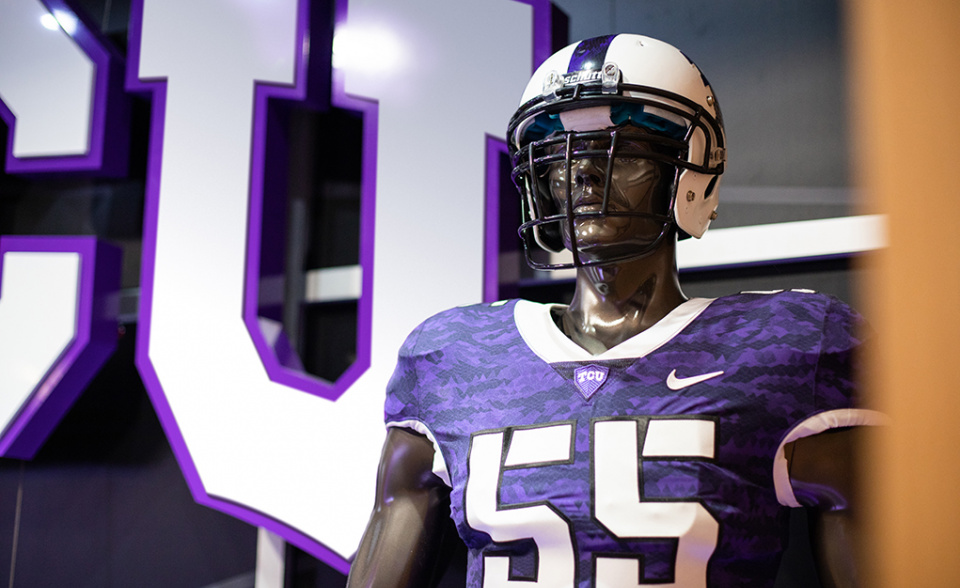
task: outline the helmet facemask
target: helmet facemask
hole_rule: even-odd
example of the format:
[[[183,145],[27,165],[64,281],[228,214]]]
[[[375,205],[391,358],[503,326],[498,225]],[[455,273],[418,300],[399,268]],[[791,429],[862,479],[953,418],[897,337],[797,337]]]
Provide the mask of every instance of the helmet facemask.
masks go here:
[[[530,266],[539,269],[554,269],[615,262],[645,256],[670,235],[701,237],[716,216],[718,186],[727,158],[722,116],[711,87],[701,72],[683,53],[668,44],[641,35],[621,34],[584,40],[558,51],[538,68],[525,89],[520,106],[508,124],[508,140],[513,169],[512,178],[522,196],[523,217],[520,232]],[[658,204],[625,208],[609,193],[619,185],[617,165],[632,163],[640,168],[654,166],[659,176],[653,194]],[[590,165],[607,194],[590,206],[580,206],[577,193],[581,165]],[[602,223],[632,225],[637,235],[621,234],[619,247],[609,239],[601,246],[585,239],[588,227],[598,228]],[[574,253],[571,264],[544,260],[540,250],[558,252],[566,248]],[[628,135],[640,145],[622,141]]]
[[[523,195],[524,221],[519,231],[524,242],[528,263],[536,269],[552,269],[597,265],[642,257],[654,250],[673,229],[672,212],[677,174],[675,163],[684,143],[629,124],[595,131],[565,131],[526,144],[514,157],[513,179]],[[559,263],[542,260],[537,249],[553,251],[570,250],[574,257],[572,263]]]

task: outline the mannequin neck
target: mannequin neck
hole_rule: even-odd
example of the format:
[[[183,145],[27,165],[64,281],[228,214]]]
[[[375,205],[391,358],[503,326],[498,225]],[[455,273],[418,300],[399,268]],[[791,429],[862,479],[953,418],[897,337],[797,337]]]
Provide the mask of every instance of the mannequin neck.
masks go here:
[[[651,253],[639,259],[599,266],[582,267],[578,269],[575,292],[571,303],[560,316],[559,325],[569,338],[590,353],[597,355],[649,328],[686,300],[679,283],[676,261],[676,238],[668,238]]]

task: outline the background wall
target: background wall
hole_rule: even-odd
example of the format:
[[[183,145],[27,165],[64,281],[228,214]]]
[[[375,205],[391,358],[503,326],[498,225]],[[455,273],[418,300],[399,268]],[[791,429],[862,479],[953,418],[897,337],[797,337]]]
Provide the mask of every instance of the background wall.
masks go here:
[[[718,219],[711,226],[717,228],[851,215],[855,202],[848,155],[847,76],[844,48],[842,3],[830,0],[795,3],[768,2],[759,0],[725,3],[704,1],[662,2],[558,0],[554,2],[570,16],[570,40],[617,32],[635,32],[662,39],[682,49],[704,72],[719,97],[728,137],[728,166],[724,178]],[[716,295],[768,285],[779,288],[800,287],[800,283],[851,300],[851,268],[846,261],[808,265],[781,265],[758,270],[688,275],[686,293],[693,295]]]
[[[36,180],[0,175],[0,234],[93,234],[121,246],[125,250],[118,350],[33,462],[0,461],[0,578],[7,570],[13,586],[252,586],[256,552],[256,528],[193,503],[132,362],[138,292],[142,211],[150,103],[133,97],[131,120],[134,128],[129,172],[122,180]],[[752,0],[732,4],[701,1],[561,0],[556,3],[569,19],[569,40],[616,32],[638,32],[663,39],[683,49],[708,75],[720,99],[728,132],[730,162],[724,179],[718,228],[849,215],[854,199],[848,161],[843,14],[835,1],[817,0],[800,5]],[[329,253],[338,231],[354,231],[355,177],[344,171],[350,164],[316,165],[322,199],[300,201],[294,192],[286,203],[293,221],[286,245],[297,273],[351,262],[354,252]],[[854,271],[848,258],[828,261],[779,264],[733,271],[685,273],[687,295],[717,295],[745,289],[805,287],[832,293],[852,302]],[[294,323],[301,354],[316,372],[338,373],[352,349],[323,354],[345,338],[339,324],[348,325],[356,308],[349,302],[307,303],[307,321]],[[129,0],[82,0],[75,6],[124,54],[127,48]],[[287,549],[286,586],[336,586],[344,583],[341,574],[293,547]],[[815,586],[806,550],[792,551],[777,586]],[[562,299],[570,294],[570,283],[533,276],[522,292],[533,298]],[[296,140],[318,161],[331,161],[314,136],[307,131]],[[310,129],[310,114],[292,113],[290,128]],[[411,262],[411,271],[439,271],[427,256]],[[444,586],[462,585],[462,568],[454,565]],[[802,516],[793,523],[798,545],[804,544]],[[348,117],[341,122],[345,138],[353,134]]]

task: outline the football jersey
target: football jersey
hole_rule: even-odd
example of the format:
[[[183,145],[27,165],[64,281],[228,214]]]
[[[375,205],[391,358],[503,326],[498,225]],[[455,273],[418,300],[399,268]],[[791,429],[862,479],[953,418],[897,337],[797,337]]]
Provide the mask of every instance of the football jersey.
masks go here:
[[[468,586],[626,587],[650,584],[690,587],[772,586],[786,541],[788,506],[798,506],[789,483],[783,449],[787,442],[831,428],[867,423],[871,414],[856,408],[850,358],[857,345],[858,315],[837,299],[800,290],[688,300],[652,327],[598,355],[591,355],[562,334],[551,314],[560,307],[518,300],[452,309],[430,318],[414,330],[404,344],[388,389],[385,412],[388,426],[408,427],[428,436],[435,446],[434,472],[451,487],[451,515],[468,550]]]

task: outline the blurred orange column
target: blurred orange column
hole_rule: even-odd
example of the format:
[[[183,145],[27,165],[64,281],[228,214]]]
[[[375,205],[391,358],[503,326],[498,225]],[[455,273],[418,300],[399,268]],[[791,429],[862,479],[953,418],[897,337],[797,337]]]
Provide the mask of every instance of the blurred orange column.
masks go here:
[[[868,211],[888,214],[889,247],[874,258],[866,282],[861,285],[862,307],[880,337],[869,374],[870,390],[878,406],[893,418],[893,424],[874,446],[868,462],[866,503],[872,516],[867,554],[868,572],[864,587],[960,587],[960,180],[960,0],[847,0],[850,97],[856,177]]]

